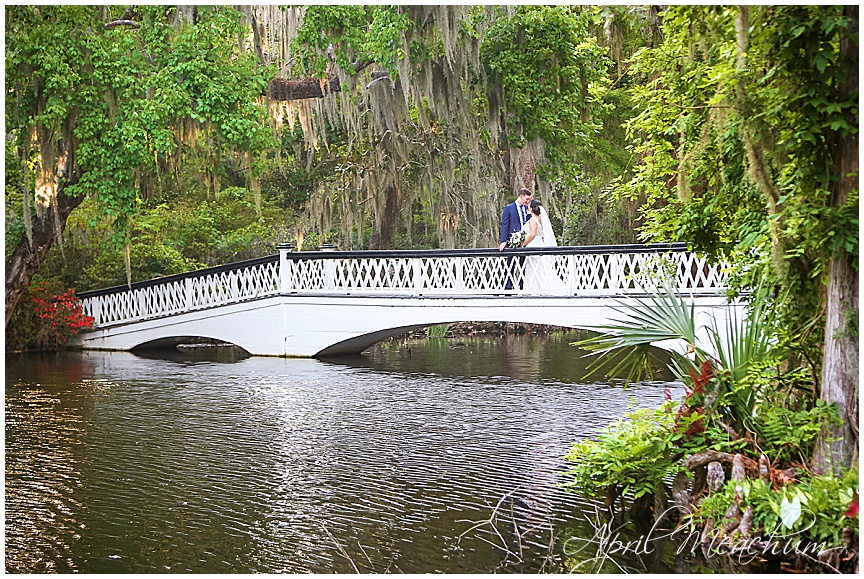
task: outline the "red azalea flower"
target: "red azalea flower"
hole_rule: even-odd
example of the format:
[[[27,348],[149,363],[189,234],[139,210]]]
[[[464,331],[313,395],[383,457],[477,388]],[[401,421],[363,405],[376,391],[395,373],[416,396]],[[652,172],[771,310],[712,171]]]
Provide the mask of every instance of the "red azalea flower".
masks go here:
[[[857,492],[853,494],[853,499],[844,516],[851,518],[856,517],[859,513],[859,496]]]

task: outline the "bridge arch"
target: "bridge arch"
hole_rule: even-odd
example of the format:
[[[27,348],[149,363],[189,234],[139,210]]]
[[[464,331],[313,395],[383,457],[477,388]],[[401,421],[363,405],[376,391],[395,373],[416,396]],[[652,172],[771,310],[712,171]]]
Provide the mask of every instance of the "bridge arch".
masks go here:
[[[196,345],[205,344],[207,340],[217,342],[221,345],[233,346],[240,348],[240,346],[229,341],[223,340],[210,336],[202,336],[190,335],[188,336],[167,336],[144,342],[130,348],[130,351],[135,352],[146,350],[160,350],[176,348],[179,346],[194,344]]]

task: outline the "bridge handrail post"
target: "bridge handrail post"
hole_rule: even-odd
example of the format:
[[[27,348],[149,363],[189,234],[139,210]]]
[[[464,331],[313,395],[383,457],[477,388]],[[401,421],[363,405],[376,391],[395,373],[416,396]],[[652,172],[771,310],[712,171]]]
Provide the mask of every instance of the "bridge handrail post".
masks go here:
[[[137,316],[133,319],[140,319],[145,317],[147,309],[145,291],[140,289],[139,290],[135,290],[133,294],[135,297],[134,303],[137,304]]]
[[[689,252],[682,252],[678,257],[676,277],[676,287],[679,292],[680,293],[689,287],[693,287],[692,278],[692,263],[694,255],[693,253],[688,251]]]
[[[103,298],[101,297],[92,298],[85,300],[85,309],[89,310],[89,314],[93,319],[93,328],[97,327],[101,324],[102,318],[102,302]]]
[[[236,270],[228,273],[229,285],[230,290],[230,294],[227,301],[230,302],[239,300],[240,297],[239,294],[240,293],[238,280],[239,274]]]
[[[612,254],[608,256],[608,282],[610,294],[614,295],[617,294],[619,289],[624,287],[624,279],[623,254]],[[602,282],[600,285],[600,289],[602,289]]]
[[[572,296],[576,295],[577,289],[577,255],[569,255],[567,257],[569,274],[568,285],[568,295]]]
[[[324,289],[327,291],[334,291],[336,288],[336,262],[331,258],[323,260],[324,278]]]
[[[191,311],[194,306],[194,291],[193,278],[190,277],[185,279],[185,311]]]
[[[419,297],[422,291],[423,283],[422,275],[423,271],[422,264],[422,258],[416,257],[411,259],[413,274],[413,282],[412,296]]]
[[[279,253],[279,270],[278,274],[279,284],[279,292],[283,294],[289,293],[291,289],[290,265],[288,258],[288,254],[291,249],[291,245],[283,244],[278,247]]]

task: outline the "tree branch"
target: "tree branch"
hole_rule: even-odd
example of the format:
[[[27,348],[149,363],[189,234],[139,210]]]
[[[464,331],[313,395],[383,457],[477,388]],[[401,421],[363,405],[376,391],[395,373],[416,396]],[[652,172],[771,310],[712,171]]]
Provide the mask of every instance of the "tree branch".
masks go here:
[[[322,98],[327,94],[341,91],[341,85],[337,76],[332,76],[328,79],[318,79],[310,77],[303,77],[296,79],[275,78],[269,83],[267,96],[273,100],[284,101],[314,98]]]
[[[322,98],[330,93],[341,92],[341,84],[338,76],[333,75],[324,80],[311,77],[303,77],[292,79],[276,78],[271,81],[268,86],[267,96],[271,99],[281,101],[295,100],[313,98]],[[352,63],[357,74],[372,64],[372,60]]]
[[[134,29],[138,29],[142,26],[140,23],[130,20],[114,20],[116,21],[109,22],[104,25],[106,30],[111,30],[123,26],[127,26]]]

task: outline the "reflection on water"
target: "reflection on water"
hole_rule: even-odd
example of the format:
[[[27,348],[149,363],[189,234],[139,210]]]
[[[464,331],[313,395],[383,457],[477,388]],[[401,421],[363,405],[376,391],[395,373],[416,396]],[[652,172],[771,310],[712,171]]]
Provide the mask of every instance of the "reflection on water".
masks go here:
[[[538,336],[520,335],[491,339],[483,337],[437,338],[381,345],[367,352],[363,356],[337,360],[350,364],[391,371],[431,373],[449,377],[471,377],[507,381],[554,381],[566,383],[593,383],[604,376],[603,370],[613,368],[617,358],[594,372],[595,357],[570,345],[580,335],[574,332]],[[655,350],[655,366],[652,379],[659,381],[671,381],[673,377],[666,368],[668,357],[660,350]],[[615,384],[622,385],[621,381],[616,379]]]
[[[6,570],[13,572],[67,571],[100,572],[474,572],[555,570],[549,548],[551,532],[560,537],[577,531],[591,504],[557,487],[568,446],[620,417],[632,400],[641,406],[656,406],[662,400],[664,384],[642,384],[624,391],[617,385],[586,382],[584,361],[568,343],[574,337],[561,335],[544,338],[524,336],[499,339],[428,340],[378,346],[363,356],[339,360],[253,358],[196,350],[159,358],[96,352],[6,357]]]
[[[182,345],[178,347],[150,348],[140,348],[135,350],[134,354],[139,357],[149,359],[170,361],[184,363],[199,362],[234,363],[252,356],[240,347],[230,345],[218,346],[208,345]]]

